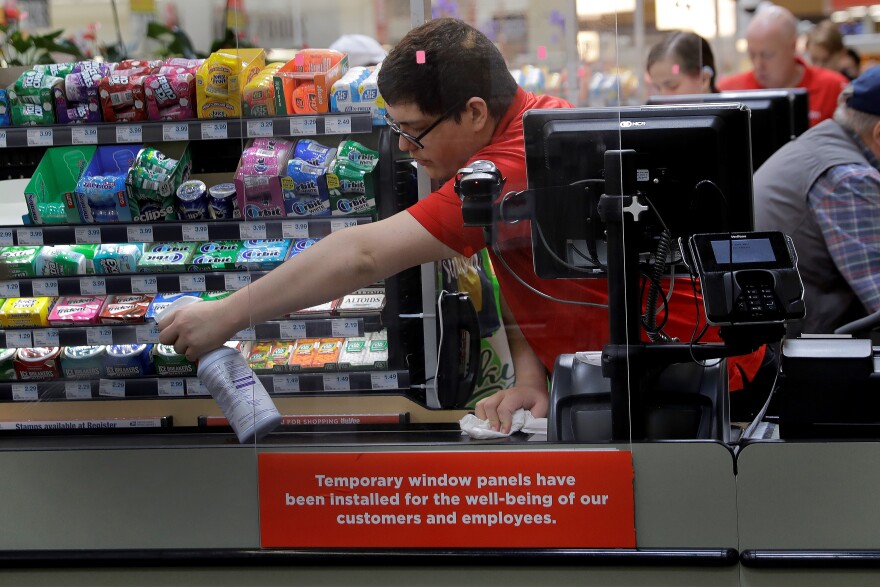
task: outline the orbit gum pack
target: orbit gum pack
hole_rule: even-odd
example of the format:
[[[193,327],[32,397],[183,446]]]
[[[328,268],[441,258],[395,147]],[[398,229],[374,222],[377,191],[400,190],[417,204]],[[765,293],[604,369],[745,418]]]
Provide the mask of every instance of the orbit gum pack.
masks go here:
[[[280,176],[284,174],[293,146],[292,142],[278,138],[258,138],[253,140],[242,154],[234,179],[238,206],[246,219],[254,219],[270,217],[281,217],[285,215],[284,196]]]

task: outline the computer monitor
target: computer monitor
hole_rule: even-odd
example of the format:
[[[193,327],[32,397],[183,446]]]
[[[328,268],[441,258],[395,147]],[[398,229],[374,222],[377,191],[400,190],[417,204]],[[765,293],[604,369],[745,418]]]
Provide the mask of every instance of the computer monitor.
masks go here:
[[[752,143],[753,169],[757,170],[776,150],[809,128],[809,111],[807,90],[803,88],[731,91],[709,94],[694,94],[671,96],[651,96],[647,103],[662,105],[696,103],[742,103],[750,108],[752,119]]]
[[[754,230],[749,111],[741,104],[694,104],[690,105],[533,110],[523,117],[528,186],[533,191],[532,246],[536,274],[543,278],[585,278],[606,276],[602,255],[605,228],[597,212],[598,201],[605,188],[605,151],[630,148],[636,151],[637,189],[652,210],[641,215],[642,237],[638,245],[641,258],[647,262],[653,257],[664,225],[674,238],[702,233]]]

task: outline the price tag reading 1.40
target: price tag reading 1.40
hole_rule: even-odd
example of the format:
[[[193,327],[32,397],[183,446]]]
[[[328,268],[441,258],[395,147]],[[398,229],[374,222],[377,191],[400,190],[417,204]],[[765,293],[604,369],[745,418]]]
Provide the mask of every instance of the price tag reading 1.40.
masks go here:
[[[122,380],[101,379],[99,383],[99,395],[105,397],[125,397],[126,393],[126,382]]]
[[[26,132],[27,146],[52,146],[54,141],[53,129],[49,128],[29,128]]]
[[[12,229],[0,229],[0,246],[13,246],[14,242],[13,238],[14,234]]]
[[[98,140],[98,130],[96,126],[71,126],[71,143],[74,145],[80,145],[97,144]]]
[[[208,226],[205,224],[184,224],[182,227],[182,236],[184,241],[191,242],[201,242],[209,240],[208,235]]]
[[[135,294],[155,294],[158,290],[157,277],[151,275],[149,276],[132,276],[130,281],[131,283],[131,292]]]
[[[133,143],[142,142],[142,126],[138,124],[120,124],[116,126],[116,143]]]
[[[6,331],[6,348],[29,348],[34,346],[33,344],[32,333],[29,329],[22,331]]]
[[[273,377],[273,393],[285,393],[300,392],[300,383],[298,375],[277,375]]]
[[[183,379],[158,379],[158,396],[183,396],[185,393],[185,384]]]
[[[0,297],[6,298],[11,297],[20,297],[20,286],[18,281],[2,281],[0,284]]]
[[[66,399],[91,399],[92,395],[90,382],[86,381],[69,381],[65,383],[65,395]]]
[[[191,396],[202,396],[209,395],[209,392],[203,383],[196,377],[186,378],[186,395]]]
[[[297,116],[290,119],[290,135],[313,135],[317,134],[317,119],[314,117]]]
[[[240,223],[240,236],[242,240],[255,240],[266,239],[266,222],[248,222],[250,221]]]
[[[25,384],[12,384],[12,399],[15,401],[37,401],[39,398],[39,388],[37,383],[27,383]]]
[[[302,321],[285,321],[279,323],[280,340],[295,340],[299,338],[304,338],[307,336],[306,331],[306,323]]]
[[[352,337],[359,336],[359,320],[352,320],[336,319],[331,321],[331,336],[336,337]]]
[[[59,339],[59,330],[56,328],[42,328],[33,331],[33,343],[35,347],[56,347],[60,346]]]
[[[24,246],[24,245],[39,246],[43,246],[43,230],[38,228],[26,228],[17,230],[18,244]]]
[[[272,137],[274,133],[274,126],[273,122],[270,118],[269,120],[251,120],[247,121],[247,135],[249,138],[258,137]]]
[[[389,371],[385,372],[375,372],[370,374],[371,380],[371,389],[376,390],[382,390],[397,389],[399,386],[398,377],[398,373],[393,371]]]
[[[80,295],[106,295],[106,279],[102,277],[101,278],[95,277],[80,278]]]
[[[179,276],[179,286],[181,292],[202,292],[206,291],[206,276],[197,274],[193,275],[188,274]]]
[[[201,137],[203,140],[214,139],[226,139],[228,136],[228,127],[227,122],[203,122],[201,125]]]
[[[350,376],[346,373],[336,373],[334,374],[327,374],[323,375],[323,389],[328,392],[339,391],[350,391]]]
[[[282,238],[289,239],[309,238],[309,223],[306,221],[282,221]]]
[[[179,124],[163,124],[163,141],[172,141],[189,140],[189,129],[188,124],[184,123]]]
[[[32,285],[33,295],[36,297],[45,296],[49,296],[51,297],[59,295],[58,290],[58,279],[38,279],[32,281]]]
[[[235,291],[249,285],[251,281],[251,276],[246,273],[239,273],[235,274],[224,274],[225,290],[228,291]]]
[[[75,240],[76,244],[101,244],[101,229],[97,227],[84,226],[75,228]]]
[[[91,346],[108,345],[113,344],[113,330],[109,327],[92,327],[86,329],[86,339],[87,345]]]
[[[127,226],[127,238],[129,243],[144,243],[153,242],[153,227],[149,225],[144,226]]]
[[[350,133],[352,128],[351,119],[349,116],[328,116],[324,118],[325,128],[325,134],[345,134]]]
[[[335,232],[352,226],[356,226],[358,223],[356,219],[347,218],[349,219],[335,219],[331,220],[331,232]]]

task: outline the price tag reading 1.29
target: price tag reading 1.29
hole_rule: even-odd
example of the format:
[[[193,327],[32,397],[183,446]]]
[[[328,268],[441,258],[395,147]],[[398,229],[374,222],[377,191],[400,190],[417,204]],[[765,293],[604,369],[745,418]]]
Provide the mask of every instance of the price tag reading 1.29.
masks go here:
[[[239,273],[235,274],[224,274],[225,290],[228,291],[235,291],[249,285],[251,281],[251,276],[246,273]]]
[[[203,140],[214,139],[226,139],[228,136],[228,127],[227,122],[203,122],[201,125],[201,137]]]
[[[133,276],[131,279],[131,292],[135,294],[156,294],[158,290],[157,276]]]
[[[336,373],[334,374],[327,374],[323,375],[323,389],[328,392],[341,391],[350,391],[350,376],[346,373]]]
[[[315,117],[301,116],[297,116],[290,119],[290,135],[313,135],[317,134],[317,120]]]
[[[144,243],[153,242],[153,227],[149,225],[143,226],[127,226],[127,238],[129,243]]]
[[[29,128],[26,132],[27,145],[31,147],[36,146],[52,146],[54,142],[54,138],[53,129],[49,128]]]
[[[120,124],[116,126],[116,143],[133,143],[142,142],[142,126],[138,124]]]
[[[80,145],[97,144],[98,140],[98,130],[96,126],[71,126],[71,143],[74,145]]]
[[[56,347],[60,346],[59,337],[59,330],[56,328],[42,328],[33,331],[33,343],[35,347]]]
[[[59,295],[58,290],[58,279],[38,279],[32,281],[32,288],[34,297],[48,296],[53,297]]]
[[[328,116],[324,118],[325,128],[325,134],[345,134],[350,133],[352,128],[351,119],[349,116]]]
[[[22,331],[6,331],[6,348],[29,348],[34,346],[33,344],[32,333],[29,329]]]
[[[84,226],[75,228],[75,240],[76,244],[101,244],[101,229],[98,227]]]
[[[191,242],[203,242],[208,240],[208,226],[205,224],[184,224],[182,227],[182,236],[184,241]]]
[[[206,279],[204,275],[195,274],[193,275],[188,274],[179,276],[179,286],[181,292],[202,292],[206,291]]]
[[[352,320],[336,319],[331,321],[331,336],[336,337],[352,337],[359,336],[359,320]]]
[[[113,330],[109,327],[92,327],[86,329],[86,339],[87,345],[91,346],[108,345],[113,344]]]
[[[184,123],[178,124],[163,124],[163,141],[172,141],[189,140],[189,129],[188,124]]]
[[[0,297],[4,298],[15,297],[20,297],[20,286],[18,281],[2,281],[0,284]]]
[[[160,331],[158,325],[154,323],[149,324],[136,325],[136,339],[138,344],[154,344],[159,342]]]
[[[307,221],[282,221],[282,238],[289,239],[309,238],[309,225]]]
[[[266,222],[251,222],[249,221],[240,223],[240,236],[242,240],[257,240],[266,239]]]
[[[251,120],[247,121],[247,135],[249,138],[260,137],[272,137],[274,133],[274,126],[273,122],[270,118],[269,120]]]

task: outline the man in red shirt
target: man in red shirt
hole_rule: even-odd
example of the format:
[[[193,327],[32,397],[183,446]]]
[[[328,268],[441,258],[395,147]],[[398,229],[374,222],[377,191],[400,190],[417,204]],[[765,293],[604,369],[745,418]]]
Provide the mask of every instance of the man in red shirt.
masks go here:
[[[453,188],[456,171],[477,160],[492,160],[507,179],[505,192],[527,188],[522,118],[529,109],[569,107],[569,103],[557,98],[532,95],[517,87],[500,52],[481,32],[456,19],[435,19],[409,32],[384,60],[378,81],[392,129],[399,135],[399,148],[408,152],[433,180],[446,181],[438,190],[406,210],[378,222],[351,227],[331,234],[251,285],[220,301],[192,305],[162,321],[160,341],[192,359],[218,346],[249,324],[262,322],[297,309],[313,306],[376,282],[412,266],[460,255],[469,256],[486,246],[481,228],[464,228],[460,201]],[[601,349],[608,339],[607,310],[598,306],[607,303],[607,286],[604,280],[540,280],[534,273],[526,223],[501,227],[501,257],[492,253],[501,290],[516,323],[508,326],[516,380],[515,386],[481,401],[475,410],[478,417],[489,420],[495,430],[509,431],[512,413],[521,408],[530,409],[535,417],[545,416],[549,404],[546,377],[558,354]],[[671,299],[667,333],[689,341],[697,312],[693,296],[679,287]],[[590,306],[549,302],[539,291],[557,298],[595,304]]]
[[[805,87],[808,91],[810,125],[813,126],[833,116],[839,94],[848,82],[844,76],[834,71],[808,65],[796,54],[797,30],[797,20],[788,9],[773,4],[758,11],[746,29],[749,57],[753,65],[753,70],[721,79],[718,84],[720,90],[738,90]]]

